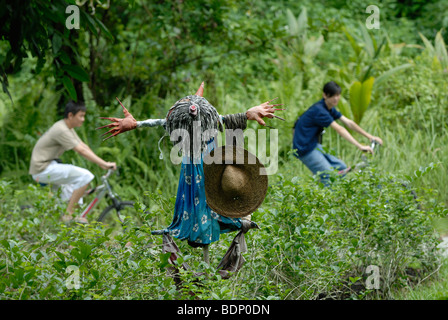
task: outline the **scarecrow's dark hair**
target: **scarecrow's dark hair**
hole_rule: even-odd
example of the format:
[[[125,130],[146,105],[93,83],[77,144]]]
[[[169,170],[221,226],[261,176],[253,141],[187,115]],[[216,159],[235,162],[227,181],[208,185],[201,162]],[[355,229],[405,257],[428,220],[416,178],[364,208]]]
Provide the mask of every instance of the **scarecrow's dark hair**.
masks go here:
[[[327,83],[326,83],[323,88],[323,92],[329,97],[333,97],[332,96],[341,94],[341,88],[336,82],[332,81],[331,81]]]
[[[68,114],[71,113],[74,115],[80,111],[86,111],[86,107],[84,103],[85,102],[79,102],[69,101],[66,105],[64,113],[64,118],[68,118]]]
[[[220,126],[220,117],[217,111],[205,98],[195,95],[190,95],[178,100],[168,112],[166,119],[166,129],[169,135],[176,129],[182,129],[187,131],[190,136],[190,145],[183,146],[186,147],[193,148],[193,140],[198,138],[201,145],[201,151],[205,150],[210,139],[214,138],[215,131],[212,129],[216,129],[222,131],[222,126]],[[200,121],[201,135],[200,137],[195,137],[193,129],[194,123],[196,121]],[[189,107],[194,104],[198,109],[197,117],[192,118],[189,113]]]

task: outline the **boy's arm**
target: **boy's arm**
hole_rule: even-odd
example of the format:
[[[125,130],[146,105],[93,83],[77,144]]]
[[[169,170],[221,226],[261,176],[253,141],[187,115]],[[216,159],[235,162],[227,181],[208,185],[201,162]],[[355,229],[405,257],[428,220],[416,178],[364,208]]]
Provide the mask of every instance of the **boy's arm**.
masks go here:
[[[373,151],[370,146],[365,146],[359,143],[348,131],[348,130],[334,121],[330,124],[331,129],[332,128],[340,135],[345,139],[357,147],[359,150],[368,152],[373,153]]]
[[[374,140],[378,142],[382,145],[383,143],[382,139],[378,137],[372,135],[368,133],[364,130],[357,124],[352,120],[344,116],[341,116],[340,120],[346,127],[364,136],[370,140],[368,141],[370,141]]]
[[[97,156],[85,143],[81,141],[77,146],[72,149],[86,159],[98,165],[103,169],[116,169],[116,163],[114,162],[108,162]]]

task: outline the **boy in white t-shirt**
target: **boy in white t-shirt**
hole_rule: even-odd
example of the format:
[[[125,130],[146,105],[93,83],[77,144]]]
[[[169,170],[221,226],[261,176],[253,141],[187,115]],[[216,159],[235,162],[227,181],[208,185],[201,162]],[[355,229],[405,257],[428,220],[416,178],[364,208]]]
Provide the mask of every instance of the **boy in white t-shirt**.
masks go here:
[[[58,159],[66,150],[74,150],[88,160],[98,165],[104,169],[116,169],[116,162],[107,162],[99,157],[83,142],[75,132],[74,128],[79,127],[83,124],[86,111],[86,106],[82,103],[76,103],[72,101],[66,104],[64,118],[58,121],[46,132],[40,137],[35,146],[32,153],[29,172],[35,181],[46,184],[52,184],[56,186],[60,186],[62,190],[61,196],[63,200],[68,200],[67,213],[61,219],[66,222],[72,219],[76,204],[81,202],[82,196],[90,183],[93,179],[94,175],[86,169],[72,165],[59,163]],[[75,220],[82,223],[87,223],[86,219],[78,216]]]

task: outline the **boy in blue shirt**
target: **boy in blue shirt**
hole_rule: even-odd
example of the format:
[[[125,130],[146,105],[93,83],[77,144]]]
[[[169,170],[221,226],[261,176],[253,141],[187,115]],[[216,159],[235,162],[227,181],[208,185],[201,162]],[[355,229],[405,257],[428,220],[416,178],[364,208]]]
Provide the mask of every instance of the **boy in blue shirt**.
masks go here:
[[[329,127],[333,128],[338,134],[364,152],[374,153],[370,146],[362,145],[342,126],[335,121],[340,120],[348,128],[366,137],[371,141],[374,140],[381,144],[383,143],[381,139],[366,132],[358,125],[353,121],[344,116],[335,108],[340,100],[341,88],[333,81],[325,84],[323,90],[323,99],[314,104],[301,115],[297,120],[295,124],[293,142],[293,147],[295,154],[308,168],[314,174],[335,169],[339,171],[342,175],[347,171],[347,167],[345,163],[336,157],[324,152],[319,141],[320,136],[324,128]],[[328,174],[321,174],[320,177],[323,184],[328,186]]]

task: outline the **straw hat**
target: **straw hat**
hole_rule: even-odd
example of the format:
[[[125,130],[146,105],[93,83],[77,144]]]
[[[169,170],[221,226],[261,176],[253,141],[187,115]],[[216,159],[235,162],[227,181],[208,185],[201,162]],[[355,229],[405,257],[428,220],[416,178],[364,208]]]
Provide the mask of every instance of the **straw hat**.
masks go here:
[[[212,210],[221,215],[232,218],[238,218],[246,216],[254,212],[262,203],[267,193],[268,181],[264,166],[255,155],[242,148],[234,146],[225,146],[212,150],[204,159],[204,180],[206,197],[207,203]],[[264,171],[264,175],[259,173]]]

